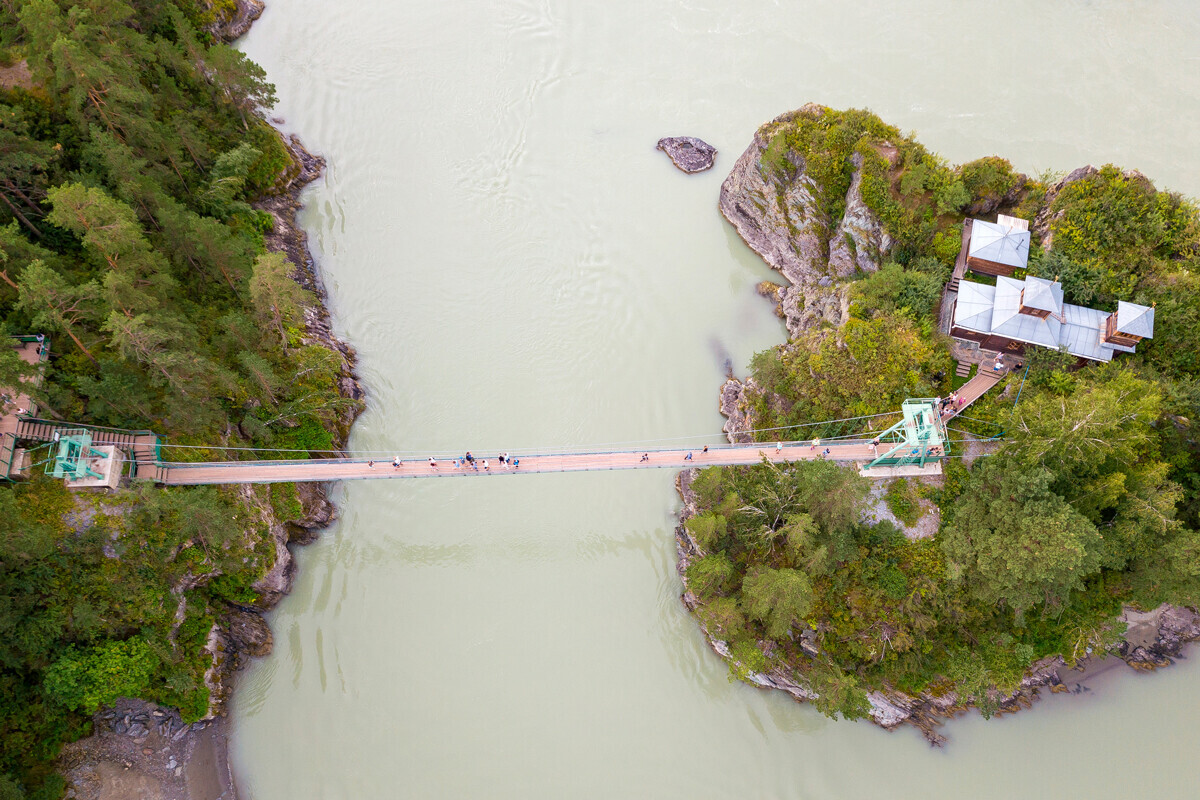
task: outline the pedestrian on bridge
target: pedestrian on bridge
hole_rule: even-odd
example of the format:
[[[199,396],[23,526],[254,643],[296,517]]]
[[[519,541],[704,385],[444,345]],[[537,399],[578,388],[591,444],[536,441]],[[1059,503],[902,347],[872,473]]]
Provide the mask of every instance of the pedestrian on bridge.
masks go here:
[[[781,441],[777,441],[776,446],[776,450],[777,454],[782,454],[783,448]]]
[[[438,468],[437,463],[434,457],[429,457],[429,464],[432,469],[437,470]]]
[[[705,444],[702,450],[702,454],[707,454],[709,451],[709,446]]]
[[[368,468],[372,469],[374,468],[374,464],[373,460],[368,460],[367,464]]]
[[[487,459],[482,460],[483,471],[489,471],[489,463]]]
[[[395,469],[399,469],[401,465],[399,456],[395,456],[393,460],[392,465]]]
[[[810,452],[815,450],[820,444],[820,438],[815,438],[811,441]]]
[[[689,451],[685,456],[684,460],[687,461],[692,461],[693,459],[693,453]]]
[[[649,461],[649,457],[648,453],[643,453],[643,454],[640,459],[640,462],[647,462]]]

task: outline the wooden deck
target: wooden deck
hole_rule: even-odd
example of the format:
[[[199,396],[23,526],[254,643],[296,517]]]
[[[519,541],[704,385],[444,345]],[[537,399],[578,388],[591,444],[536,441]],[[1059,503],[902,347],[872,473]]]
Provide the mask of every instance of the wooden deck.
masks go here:
[[[977,373],[958,390],[958,395],[961,401],[953,416],[958,415],[996,385],[1008,374],[1008,370],[997,372],[993,371],[988,364],[980,364]]]
[[[830,451],[828,459],[843,462],[867,462],[874,458],[867,439],[822,444],[813,450],[810,443],[785,443],[780,453],[773,444],[762,444],[710,447],[709,453],[701,453],[700,449],[604,452],[544,455],[517,455],[520,467],[505,469],[492,457],[488,457],[489,469],[483,470],[483,458],[476,456],[478,470],[468,467],[454,468],[454,459],[438,459],[436,470],[426,460],[402,460],[400,468],[394,468],[390,460],[378,460],[370,467],[366,459],[327,459],[303,461],[254,461],[186,464],[164,463],[160,483],[176,485],[333,481],[339,480],[464,477],[479,478],[534,473],[648,469],[684,469],[692,466],[743,465],[760,463],[764,457],[775,463],[819,459],[827,446]],[[641,461],[643,454],[649,455],[648,461]],[[692,461],[684,458],[691,451]]]
[[[959,283],[965,276],[967,269],[967,256],[973,221],[969,218],[964,221],[962,230],[960,251],[957,257],[948,288],[949,292],[957,292]]]

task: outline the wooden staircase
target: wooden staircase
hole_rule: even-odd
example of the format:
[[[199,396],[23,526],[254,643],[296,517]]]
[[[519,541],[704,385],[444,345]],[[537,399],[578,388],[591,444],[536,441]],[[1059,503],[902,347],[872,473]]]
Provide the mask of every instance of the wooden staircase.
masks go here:
[[[951,279],[947,285],[946,290],[951,293],[957,293],[961,279],[965,276],[967,269],[966,260],[973,222],[972,218],[963,222],[960,251],[956,259]]]
[[[134,473],[136,477],[154,479],[158,478],[160,441],[157,434],[149,431],[134,431],[24,417],[18,420],[16,431],[10,442],[15,446],[15,441],[48,442],[54,441],[56,432],[61,433],[72,430],[86,430],[91,434],[93,446],[112,446],[125,451],[136,464]],[[0,442],[0,465],[5,463],[3,446]]]
[[[970,375],[972,364],[969,362],[958,361],[956,366],[955,375],[961,378],[968,378]]]

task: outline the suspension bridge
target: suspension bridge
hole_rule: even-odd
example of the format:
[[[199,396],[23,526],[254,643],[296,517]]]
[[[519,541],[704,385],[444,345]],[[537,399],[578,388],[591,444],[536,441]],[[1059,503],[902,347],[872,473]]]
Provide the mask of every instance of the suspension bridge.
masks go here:
[[[941,460],[951,455],[950,414],[944,415],[936,398],[906,400],[899,412],[797,426],[773,431],[781,437],[777,442],[622,449],[582,449],[573,451],[512,453],[503,463],[493,454],[477,454],[470,463],[461,455],[393,458],[380,454],[336,454],[327,458],[204,461],[170,460],[163,453],[207,452],[215,448],[168,445],[154,432],[122,430],[25,417],[18,420],[13,430],[5,433],[9,451],[24,457],[0,464],[9,480],[28,475],[33,467],[46,464],[48,473],[81,487],[107,485],[104,465],[120,450],[122,476],[169,486],[186,485],[332,481],[370,479],[509,476],[534,473],[702,467],[720,465],[751,465],[765,460],[775,463],[821,459],[859,464],[863,475],[881,477],[938,473]],[[815,432],[817,436],[800,442],[784,440]],[[997,380],[988,375],[989,389]],[[241,455],[252,452],[228,448]]]
[[[940,461],[952,454],[949,421],[999,382],[1004,373],[981,370],[958,391],[958,403],[946,409],[936,398],[908,399],[897,412],[789,426],[760,432],[780,437],[778,442],[697,446],[661,441],[654,447],[613,449],[613,445],[557,451],[524,450],[502,461],[493,453],[476,455],[470,463],[460,454],[400,458],[378,453],[298,453],[303,459],[244,458],[254,453],[279,451],[221,446],[171,445],[153,431],[117,429],[37,417],[35,404],[26,392],[5,394],[0,419],[0,479],[15,480],[30,476],[39,467],[75,488],[114,486],[125,478],[151,481],[165,486],[293,482],[318,482],[369,479],[506,476],[535,473],[729,466],[822,459],[857,463],[864,475],[882,477],[940,472]],[[45,361],[50,342],[41,336],[16,337],[21,358],[34,367]],[[214,451],[238,457],[218,461],[194,460]]]

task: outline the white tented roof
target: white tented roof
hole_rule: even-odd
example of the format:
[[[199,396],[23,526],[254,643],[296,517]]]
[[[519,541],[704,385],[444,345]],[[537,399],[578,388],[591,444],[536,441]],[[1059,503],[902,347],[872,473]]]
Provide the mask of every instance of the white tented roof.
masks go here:
[[[1014,230],[1005,226],[976,219],[972,225],[968,256],[1023,269],[1028,262],[1030,239],[1029,231]]]
[[[1153,338],[1154,308],[1123,301],[1118,301],[1116,329],[1118,332],[1145,338]]]
[[[1103,342],[1104,330],[1109,314],[1100,310],[1063,303],[1061,284],[1030,276],[1023,281],[1000,276],[995,287],[970,281],[961,281],[952,325],[983,334],[991,334],[1055,349],[1063,346],[1073,355],[1097,361],[1110,361],[1116,352],[1134,352],[1136,348]],[[1128,303],[1120,303],[1117,314],[1120,322],[1123,309],[1128,315],[1125,319],[1137,330],[1146,330],[1152,333],[1153,309]],[[1023,294],[1026,308],[1034,301],[1036,307],[1051,311],[1053,315],[1044,319],[1019,312]]]
[[[961,281],[954,312],[953,325],[982,333],[990,333],[994,303],[995,287],[970,281]]]
[[[1027,282],[1005,277],[998,277],[995,295],[995,302],[992,319],[992,333],[1006,337],[1053,348],[1059,347],[1060,320],[1053,316],[1042,318],[1020,313],[1022,292],[1026,287]]]
[[[1071,354],[1099,361],[1110,361],[1116,348],[1103,342],[1103,330],[1108,314],[1099,310],[1065,303],[1063,310],[1063,324],[1061,334],[1061,342]]]
[[[1025,279],[1022,301],[1024,307],[1036,309],[1049,312],[1054,315],[1061,316],[1063,304],[1063,292],[1061,284],[1041,278],[1030,276]]]

